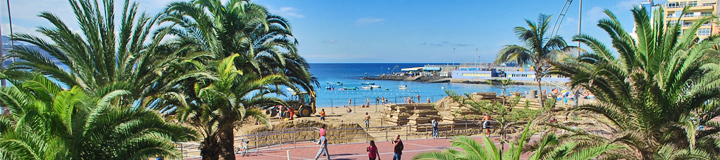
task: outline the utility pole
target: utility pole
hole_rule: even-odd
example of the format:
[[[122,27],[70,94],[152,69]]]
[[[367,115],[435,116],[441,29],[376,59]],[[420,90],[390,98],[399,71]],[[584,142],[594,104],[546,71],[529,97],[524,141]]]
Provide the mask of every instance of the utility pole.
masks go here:
[[[582,0],[580,0],[579,3],[579,13],[578,30],[578,35],[582,34],[581,33],[581,29],[582,15]],[[575,56],[579,57],[580,51],[578,48],[577,55]],[[577,47],[579,48],[581,44],[578,40],[578,45]]]
[[[455,48],[453,48],[453,68],[455,65]]]
[[[1,28],[2,24],[0,20],[0,70],[4,69],[4,61],[5,63],[4,54],[4,48],[1,35],[2,35],[2,33]],[[0,86],[4,87],[6,86],[6,82],[5,79],[1,79],[3,80],[0,80]]]

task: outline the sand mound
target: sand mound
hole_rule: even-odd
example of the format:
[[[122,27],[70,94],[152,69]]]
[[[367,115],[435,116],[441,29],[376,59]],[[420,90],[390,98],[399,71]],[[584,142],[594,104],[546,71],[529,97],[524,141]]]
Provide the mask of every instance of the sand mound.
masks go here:
[[[318,137],[318,132],[317,132],[322,125],[326,125],[328,142],[332,144],[343,142],[365,142],[368,137],[372,138],[366,131],[360,128],[361,126],[356,123],[326,122],[304,119],[301,119],[293,121],[286,121],[277,123],[272,125],[272,128],[263,125],[245,126],[239,130],[238,135],[250,135],[259,133],[263,134],[258,137],[251,137],[251,141],[255,141],[259,140],[262,144],[273,144],[306,141],[316,141]]]

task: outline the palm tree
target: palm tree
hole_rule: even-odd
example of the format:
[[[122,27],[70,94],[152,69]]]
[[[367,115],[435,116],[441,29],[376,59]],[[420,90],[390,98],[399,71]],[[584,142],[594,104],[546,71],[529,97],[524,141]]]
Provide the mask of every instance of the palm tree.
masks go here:
[[[450,140],[452,147],[462,148],[462,151],[451,149],[447,149],[441,152],[429,152],[421,153],[414,157],[413,160],[473,160],[477,159],[490,160],[519,160],[523,152],[523,148],[530,139],[534,132],[530,130],[532,122],[531,120],[525,127],[517,140],[509,146],[511,148],[506,151],[499,149],[489,137],[483,137],[482,144],[469,137],[463,136],[456,137]],[[534,142],[537,148],[527,160],[532,160],[569,159],[575,159],[575,160],[595,158],[610,150],[618,149],[619,145],[610,144],[593,148],[576,148],[577,145],[571,142],[558,146],[558,138],[553,132],[544,136],[542,140]]]
[[[264,124],[268,124],[267,119],[257,106],[284,104],[283,100],[276,97],[269,97],[265,95],[279,93],[279,90],[275,90],[272,85],[280,83],[290,84],[283,76],[277,75],[271,75],[262,77],[252,74],[245,74],[238,70],[234,65],[234,59],[240,55],[238,54],[226,58],[212,66],[197,65],[197,70],[202,70],[214,74],[205,80],[199,81],[194,85],[195,89],[191,96],[185,96],[185,94],[178,93],[167,99],[176,105],[170,107],[176,108],[173,114],[177,115],[179,120],[188,124],[194,127],[201,132],[203,139],[200,147],[201,153],[204,159],[216,159],[221,156],[225,159],[234,159],[235,155],[234,150],[234,129],[248,118],[252,118]]]
[[[201,148],[204,159],[215,159],[221,151],[223,159],[234,159],[233,147],[232,130],[243,121],[245,116],[241,116],[237,113],[255,113],[257,108],[276,104],[283,104],[283,100],[264,97],[269,94],[284,94],[280,88],[284,86],[298,90],[302,89],[313,94],[314,88],[313,83],[318,84],[308,71],[308,65],[302,57],[297,54],[296,41],[292,35],[289,23],[281,17],[268,13],[264,7],[247,1],[233,0],[226,2],[206,0],[195,0],[188,2],[172,2],[165,10],[161,16],[161,24],[169,24],[165,29],[178,38],[170,40],[173,45],[189,48],[184,54],[200,53],[210,55],[196,64],[186,65],[193,70],[198,73],[196,77],[190,77],[178,82],[179,88],[196,88],[179,90],[167,98],[171,100],[166,103],[176,103],[170,106],[181,108],[176,113],[190,121],[194,117],[203,117],[213,111],[222,116],[215,119],[207,119],[199,118],[193,125],[197,127],[201,127],[205,138]],[[225,63],[230,56],[230,64],[223,64],[242,74],[236,75],[226,80],[221,76],[225,71],[214,68],[220,62]],[[223,93],[221,97],[208,98],[214,96],[213,92]],[[217,83],[221,83],[230,88],[219,88]],[[250,97],[241,97],[255,92],[260,92]],[[164,110],[174,110],[173,107]],[[199,73],[204,71],[205,75]],[[202,88],[207,90],[197,90]]]
[[[159,114],[149,110],[115,106],[110,102],[118,97],[130,93],[123,91],[114,91],[102,97],[95,97],[88,95],[81,87],[74,87],[69,90],[64,90],[42,75],[34,74],[32,80],[20,81],[12,79],[13,87],[3,87],[0,91],[0,105],[7,106],[11,111],[11,116],[0,117],[0,159],[145,159],[159,155],[170,157],[179,157],[180,153],[175,148],[173,141],[186,141],[195,139],[197,133],[190,128],[166,122]]]
[[[10,56],[19,59],[9,67],[8,76],[19,78],[28,75],[25,71],[29,71],[41,73],[50,77],[67,87],[78,86],[94,96],[102,96],[114,90],[122,89],[133,92],[122,99],[122,104],[133,104],[133,101],[146,97],[159,95],[162,91],[158,86],[163,86],[162,73],[170,71],[163,70],[167,64],[182,60],[182,57],[173,56],[173,52],[163,49],[167,48],[160,43],[167,31],[159,31],[153,36],[152,29],[156,24],[156,19],[144,13],[138,15],[137,11],[138,5],[125,0],[120,23],[116,25],[115,18],[115,5],[113,0],[103,0],[100,4],[90,0],[69,0],[82,33],[77,33],[70,28],[57,16],[48,12],[42,12],[39,16],[50,22],[54,28],[44,27],[39,27],[38,31],[48,37],[51,41],[30,34],[17,34],[13,36],[14,40],[30,43],[37,46],[49,55],[44,55],[39,51],[24,47],[16,47]],[[146,104],[146,102],[136,104]]]
[[[543,104],[544,98],[541,92],[542,90],[541,86],[542,78],[550,67],[548,61],[555,58],[559,54],[575,48],[568,46],[563,38],[558,36],[549,37],[546,34],[551,20],[551,16],[541,14],[538,19],[537,23],[526,20],[528,28],[518,26],[513,29],[515,33],[524,44],[524,46],[516,45],[506,45],[498,54],[495,63],[514,62],[521,66],[527,64],[531,64],[534,66],[535,78],[538,84],[539,104]]]
[[[679,23],[665,23],[662,9],[655,10],[652,20],[644,8],[635,7],[632,11],[635,21],[637,38],[633,38],[621,25],[614,14],[606,10],[609,19],[603,19],[598,22],[598,26],[605,30],[612,39],[612,45],[618,53],[614,53],[601,42],[588,35],[575,35],[574,40],[582,42],[592,49],[592,53],[585,53],[576,58],[569,57],[552,62],[555,67],[552,73],[570,77],[572,86],[579,86],[587,89],[596,96],[598,103],[582,105],[577,109],[595,114],[598,127],[606,129],[610,136],[580,131],[576,132],[574,137],[586,144],[606,143],[612,141],[627,145],[626,159],[651,159],[668,156],[669,149],[675,148],[689,154],[711,155],[705,158],[717,159],[720,154],[720,145],[717,145],[720,124],[708,121],[720,114],[720,107],[716,104],[720,94],[718,64],[720,60],[719,52],[713,48],[720,40],[715,36],[700,40],[696,33],[703,23],[712,18],[699,19],[692,27],[682,32]],[[697,130],[700,125],[708,127]]]

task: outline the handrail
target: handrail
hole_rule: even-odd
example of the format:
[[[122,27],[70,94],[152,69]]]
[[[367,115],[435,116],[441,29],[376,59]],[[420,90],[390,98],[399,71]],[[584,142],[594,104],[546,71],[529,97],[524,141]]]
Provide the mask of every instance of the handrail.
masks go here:
[[[329,142],[336,144],[342,144],[363,142],[367,142],[371,139],[377,141],[389,141],[396,134],[400,134],[405,140],[422,139],[427,139],[432,138],[432,124],[416,124],[414,125],[400,125],[386,126],[346,128],[332,129],[327,129],[326,132],[331,138]],[[275,150],[279,149],[308,147],[316,145],[296,146],[299,144],[311,142],[315,142],[319,131],[319,127],[303,127],[301,128],[289,128],[244,135],[234,136],[234,143],[239,144],[246,139],[250,140],[248,149],[256,151],[263,150]],[[471,121],[473,122],[442,124],[438,124],[439,131],[438,136],[447,137],[458,135],[469,135],[482,133],[479,121]],[[199,143],[185,142],[176,142],[176,148],[180,149],[183,157],[195,157],[199,156]],[[498,127],[493,127],[492,130],[498,129]]]

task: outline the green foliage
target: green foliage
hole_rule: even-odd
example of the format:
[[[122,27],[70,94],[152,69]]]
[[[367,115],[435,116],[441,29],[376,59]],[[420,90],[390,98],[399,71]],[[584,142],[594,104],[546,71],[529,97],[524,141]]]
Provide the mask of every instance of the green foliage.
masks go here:
[[[488,137],[482,137],[482,144],[472,138],[464,136],[459,136],[450,140],[452,147],[460,148],[460,151],[453,149],[447,149],[440,152],[436,151],[421,153],[412,158],[415,160],[446,160],[444,159],[471,160],[481,159],[486,160],[519,160],[523,153],[522,148],[531,146],[527,143],[535,132],[530,129],[532,122],[528,122],[519,136],[518,139],[509,144],[511,148],[504,152]],[[542,160],[564,159],[585,160],[597,158],[604,153],[621,148],[622,146],[610,144],[594,148],[579,148],[573,143],[566,143],[559,145],[558,137],[553,133],[546,135],[539,141],[533,143],[537,148],[527,160]]]
[[[626,32],[614,14],[609,11],[605,11],[609,18],[600,20],[597,25],[605,30],[612,39],[612,50],[590,35],[578,35],[573,39],[587,45],[593,52],[583,54],[578,57],[564,57],[557,61],[553,61],[554,68],[551,73],[571,78],[571,86],[585,88],[596,96],[598,103],[579,106],[578,110],[586,111],[592,114],[598,128],[605,128],[610,135],[590,133],[578,131],[571,137],[582,145],[591,146],[607,143],[616,143],[626,146],[624,151],[614,157],[620,159],[679,159],[690,157],[699,157],[713,159],[720,159],[719,131],[718,124],[709,120],[720,115],[717,101],[720,97],[720,55],[715,48],[720,40],[715,35],[705,39],[699,39],[696,33],[702,24],[715,18],[713,17],[699,19],[688,29],[683,30],[678,23],[665,23],[664,9],[656,9],[651,17],[644,8],[635,7],[632,11],[635,21],[636,33]],[[705,130],[695,130],[700,125],[706,126]]]
[[[159,20],[166,30],[175,37],[167,42],[179,48],[186,48],[184,55],[198,52],[211,55],[190,66],[185,66],[191,72],[202,73],[194,77],[190,77],[177,82],[181,89],[168,96],[166,104],[173,104],[163,110],[178,110],[171,114],[176,115],[202,131],[204,139],[201,145],[201,155],[207,159],[217,159],[219,155],[224,159],[234,159],[233,132],[248,117],[254,117],[264,123],[267,119],[257,110],[263,107],[286,103],[280,99],[265,95],[271,94],[284,95],[284,88],[288,87],[297,92],[303,90],[310,93],[311,99],[315,98],[314,87],[320,83],[308,72],[309,64],[298,54],[296,46],[297,42],[292,33],[290,25],[286,19],[268,12],[266,8],[249,1],[239,0],[221,1],[199,0],[172,2],[162,13]]]
[[[39,160],[60,159],[147,159],[156,155],[162,155],[169,158],[179,157],[180,153],[175,148],[173,141],[187,141],[196,140],[197,133],[190,128],[167,122],[157,113],[143,108],[122,107],[106,103],[123,95],[118,92],[100,97],[89,96],[81,87],[74,87],[69,90],[64,90],[41,75],[35,75],[31,80],[21,81],[15,81],[14,86],[0,88],[0,104],[9,108],[12,115],[0,117],[0,159],[35,159]]]
[[[103,96],[115,90],[125,90],[133,93],[124,95],[125,98],[113,102],[125,106],[136,104],[144,105],[168,88],[162,88],[172,78],[162,74],[175,72],[175,70],[167,70],[169,66],[186,59],[167,50],[168,47],[160,43],[167,33],[161,31],[153,32],[153,28],[157,25],[155,18],[144,13],[137,14],[138,5],[125,0],[120,21],[116,22],[115,3],[111,0],[94,1],[88,0],[68,0],[75,14],[80,29],[79,33],[73,30],[57,16],[49,12],[43,12],[38,15],[51,23],[53,27],[38,27],[38,31],[43,35],[49,37],[49,41],[34,35],[20,33],[13,35],[14,40],[30,43],[49,53],[45,56],[36,50],[22,46],[16,46],[11,52],[10,57],[17,58],[16,62],[11,64],[5,73],[14,79],[20,80],[31,78],[27,72],[34,72],[49,76],[67,88],[79,86],[89,94],[96,97]],[[58,59],[57,63],[50,59]],[[62,67],[66,66],[67,70]]]

